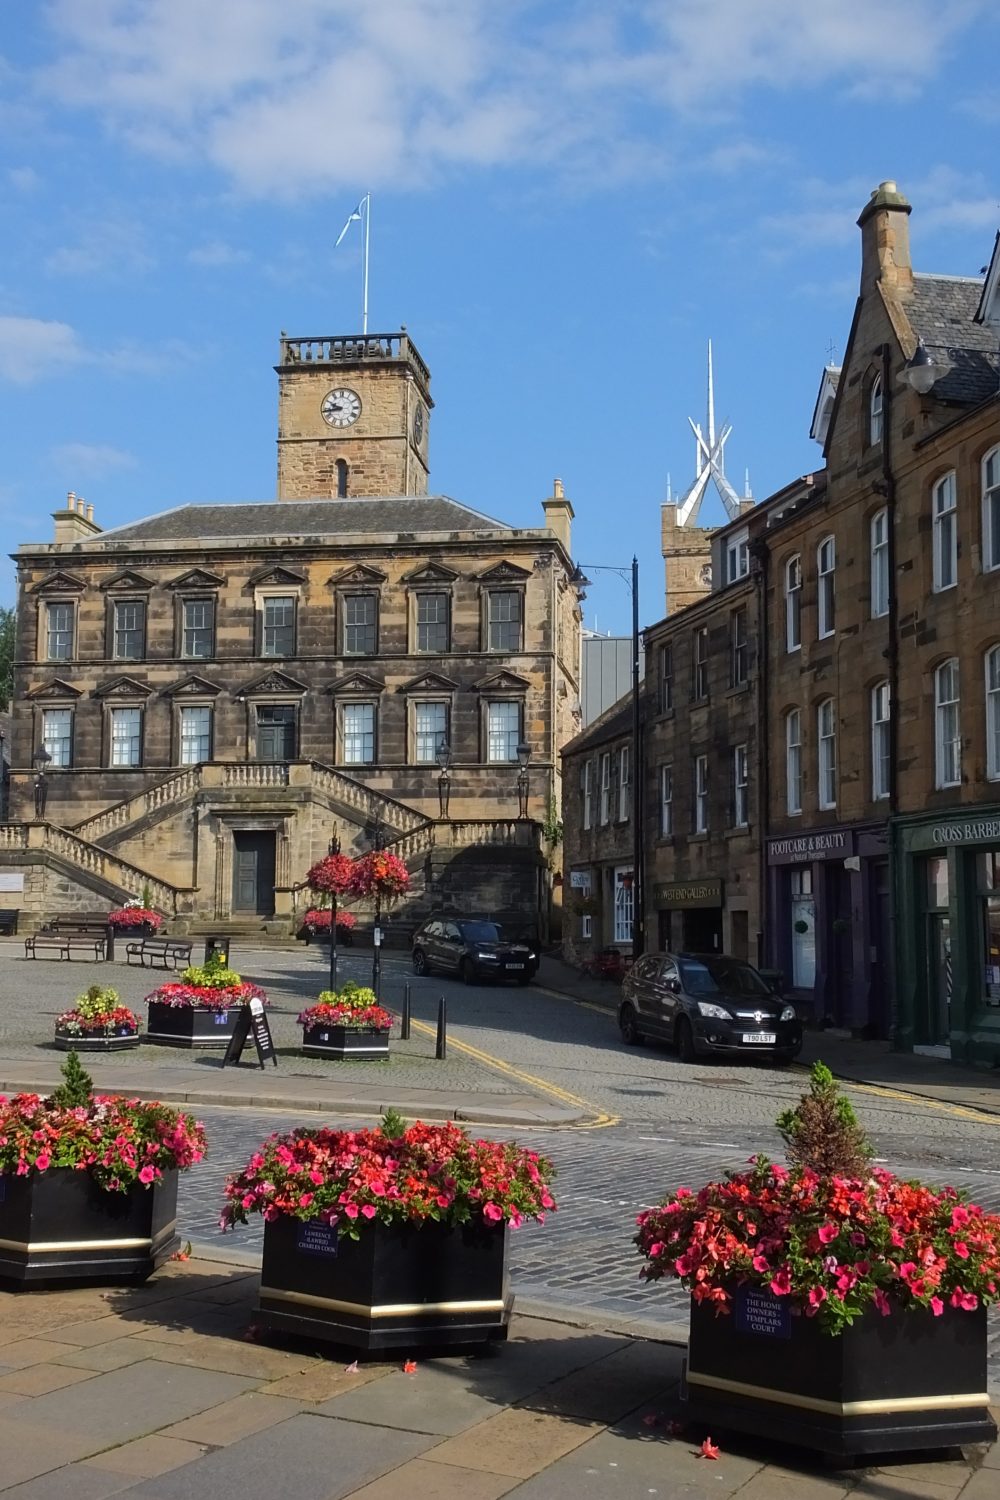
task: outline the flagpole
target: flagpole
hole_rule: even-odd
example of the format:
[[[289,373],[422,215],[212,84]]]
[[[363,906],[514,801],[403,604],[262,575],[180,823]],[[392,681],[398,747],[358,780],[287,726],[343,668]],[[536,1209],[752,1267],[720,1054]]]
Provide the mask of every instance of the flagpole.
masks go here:
[[[371,200],[371,194],[369,191],[365,196],[363,267],[363,335],[367,337],[368,327],[368,299],[369,277],[369,247]]]

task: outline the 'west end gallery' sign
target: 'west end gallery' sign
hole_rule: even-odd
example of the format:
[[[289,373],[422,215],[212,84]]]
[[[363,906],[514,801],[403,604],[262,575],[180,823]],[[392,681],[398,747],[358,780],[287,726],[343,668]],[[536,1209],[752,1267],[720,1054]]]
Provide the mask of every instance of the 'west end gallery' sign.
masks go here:
[[[708,879],[700,881],[689,881],[656,883],[653,888],[654,904],[659,909],[670,909],[700,907],[720,907],[723,903],[723,883],[721,879]]]

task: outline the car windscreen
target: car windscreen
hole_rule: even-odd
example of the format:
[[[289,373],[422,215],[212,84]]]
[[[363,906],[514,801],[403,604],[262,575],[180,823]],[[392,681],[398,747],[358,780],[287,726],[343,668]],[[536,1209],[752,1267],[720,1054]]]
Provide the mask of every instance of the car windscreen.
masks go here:
[[[496,943],[500,941],[500,930],[495,923],[487,921],[465,921],[459,924],[464,941],[476,943]]]
[[[678,962],[683,988],[687,993],[696,996],[721,994],[733,998],[773,998],[770,991],[755,970],[748,965],[735,960],[707,957],[703,959],[680,958]]]

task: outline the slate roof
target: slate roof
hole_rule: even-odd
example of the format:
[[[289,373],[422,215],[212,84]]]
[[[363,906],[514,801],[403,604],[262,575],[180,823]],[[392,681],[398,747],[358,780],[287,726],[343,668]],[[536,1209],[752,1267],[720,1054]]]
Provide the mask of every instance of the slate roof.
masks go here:
[[[971,405],[987,399],[997,392],[1000,381],[1000,358],[996,331],[975,321],[983,289],[983,279],[922,274],[914,275],[913,291],[906,298],[904,306],[913,329],[931,351],[942,351],[952,368],[934,387],[934,397]]]
[[[630,691],[612,705],[588,727],[561,748],[564,756],[601,745],[632,732],[632,695]],[[640,684],[640,715],[644,706],[644,695]]]
[[[101,539],[148,541],[237,541],[275,537],[319,537],[371,533],[393,536],[404,533],[511,530],[509,526],[445,496],[405,496],[388,498],[279,501],[260,503],[185,505],[103,532]]]

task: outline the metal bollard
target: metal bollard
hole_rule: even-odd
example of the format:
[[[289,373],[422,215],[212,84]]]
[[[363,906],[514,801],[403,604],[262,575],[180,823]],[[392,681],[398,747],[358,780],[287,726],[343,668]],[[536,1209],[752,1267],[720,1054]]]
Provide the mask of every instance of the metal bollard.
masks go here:
[[[445,997],[441,996],[439,1001],[435,1053],[436,1060],[445,1060],[447,1052],[447,1010]]]
[[[408,981],[404,986],[400,1034],[400,1040],[409,1040],[411,1033],[411,986]]]

